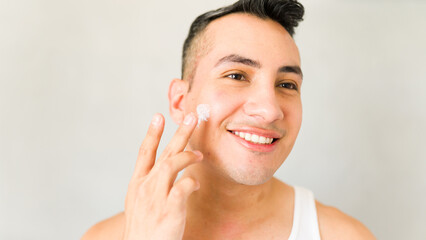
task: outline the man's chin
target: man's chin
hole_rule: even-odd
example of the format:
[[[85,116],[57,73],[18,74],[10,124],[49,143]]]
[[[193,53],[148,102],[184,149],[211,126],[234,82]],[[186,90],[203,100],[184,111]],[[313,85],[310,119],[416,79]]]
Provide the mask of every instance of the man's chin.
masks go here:
[[[229,171],[228,174],[229,178],[236,183],[244,185],[252,186],[261,185],[269,181],[273,176],[275,172],[274,170],[270,170],[262,169],[263,170],[256,169],[258,170],[246,171],[237,171],[239,170]]]

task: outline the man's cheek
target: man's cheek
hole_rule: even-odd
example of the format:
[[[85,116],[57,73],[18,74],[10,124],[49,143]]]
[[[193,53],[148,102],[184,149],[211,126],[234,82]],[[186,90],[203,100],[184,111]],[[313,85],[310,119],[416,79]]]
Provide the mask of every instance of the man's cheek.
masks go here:
[[[227,113],[232,107],[238,99],[238,94],[230,91],[220,90],[222,91],[216,91],[209,100],[211,107],[211,111],[212,115],[225,117],[224,115],[228,114]]]
[[[209,135],[211,138],[220,129],[222,125],[227,119],[231,117],[232,112],[232,108],[235,104],[236,96],[237,94],[233,94],[228,91],[221,89],[213,89],[210,93],[205,95],[200,99],[199,103],[196,107],[197,114],[200,120],[200,125],[198,130],[202,130],[203,135]]]

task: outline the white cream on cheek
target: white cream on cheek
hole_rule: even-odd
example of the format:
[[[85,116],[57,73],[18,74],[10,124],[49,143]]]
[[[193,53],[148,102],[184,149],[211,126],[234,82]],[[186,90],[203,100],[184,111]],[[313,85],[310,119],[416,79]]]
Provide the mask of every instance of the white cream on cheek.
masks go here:
[[[198,127],[201,122],[202,121],[207,121],[210,116],[210,105],[206,104],[199,104],[196,109],[198,117],[198,123],[197,125]]]

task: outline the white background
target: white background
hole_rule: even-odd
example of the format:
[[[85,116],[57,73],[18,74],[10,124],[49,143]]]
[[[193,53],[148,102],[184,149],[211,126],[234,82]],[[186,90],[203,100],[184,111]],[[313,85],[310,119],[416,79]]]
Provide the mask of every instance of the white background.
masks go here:
[[[166,115],[167,126],[164,139],[168,141],[176,128],[168,116],[167,91],[169,81],[174,77],[180,77],[181,49],[192,19],[204,12],[233,2],[228,0],[197,1],[91,0],[18,0],[8,1],[0,0],[0,240],[77,239],[93,224],[123,210],[127,185],[132,173],[138,148],[143,138],[152,115],[157,111]],[[312,190],[319,201],[336,207],[362,221],[380,239],[426,239],[426,152],[425,148],[426,124],[426,3],[422,1],[305,0],[306,13],[305,20],[297,30],[295,38],[301,52],[305,77],[303,89],[304,119],[296,146],[276,176],[289,184],[304,186]]]

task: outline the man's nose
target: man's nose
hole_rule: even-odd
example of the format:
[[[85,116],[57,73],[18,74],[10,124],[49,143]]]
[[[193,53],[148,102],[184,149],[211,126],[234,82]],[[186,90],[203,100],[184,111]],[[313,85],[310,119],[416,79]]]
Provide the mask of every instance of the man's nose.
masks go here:
[[[248,94],[247,99],[243,107],[245,114],[262,121],[266,123],[270,123],[284,118],[284,114],[279,104],[274,87],[256,86],[252,86]]]

